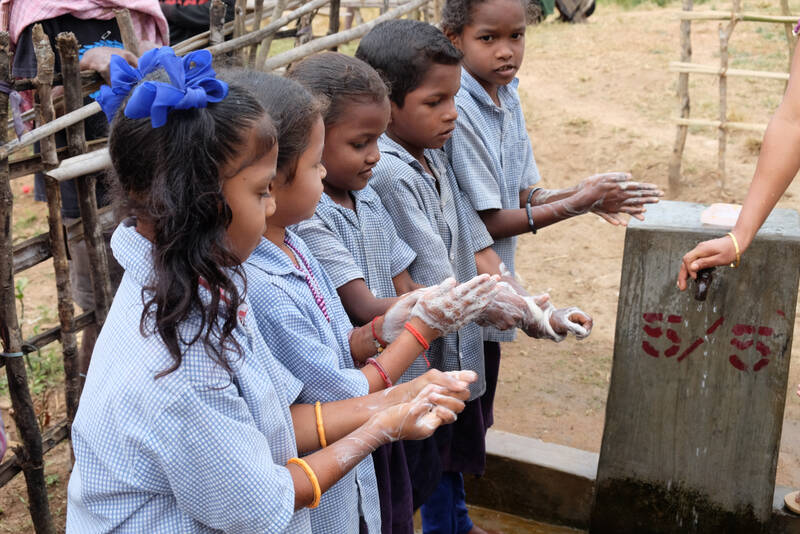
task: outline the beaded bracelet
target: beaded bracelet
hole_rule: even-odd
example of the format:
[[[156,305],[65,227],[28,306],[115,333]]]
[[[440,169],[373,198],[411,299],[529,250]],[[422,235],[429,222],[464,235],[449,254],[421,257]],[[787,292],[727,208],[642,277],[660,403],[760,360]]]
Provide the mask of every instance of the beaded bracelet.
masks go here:
[[[295,457],[288,459],[287,464],[294,464],[299,466],[305,473],[312,485],[314,495],[311,503],[306,507],[314,509],[319,505],[321,497],[321,488],[317,476],[305,460]]]
[[[327,444],[323,421],[321,405],[320,401],[315,402],[315,411],[317,430],[320,444],[322,448],[327,447]]]
[[[382,379],[386,388],[389,388],[393,386],[393,384],[387,373],[379,361],[375,357],[371,357],[366,360],[366,363],[374,366],[378,372]]]
[[[375,327],[375,322],[378,317],[374,317],[370,324],[376,351],[377,354],[380,354],[384,349],[387,344],[377,335]]]

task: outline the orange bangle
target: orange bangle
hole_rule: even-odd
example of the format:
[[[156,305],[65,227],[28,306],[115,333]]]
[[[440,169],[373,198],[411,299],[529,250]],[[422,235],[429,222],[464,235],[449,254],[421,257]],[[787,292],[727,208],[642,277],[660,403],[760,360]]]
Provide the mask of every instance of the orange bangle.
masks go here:
[[[323,421],[320,401],[315,402],[315,411],[317,430],[320,444],[322,448],[327,447],[327,443],[326,438]]]
[[[319,505],[321,497],[321,490],[317,476],[305,460],[295,457],[288,459],[287,465],[294,464],[299,466],[305,473],[312,485],[314,496],[312,502],[306,507],[314,509]]]
[[[430,345],[426,340],[413,326],[410,322],[405,322],[404,328],[412,334],[415,338],[422,346],[424,350],[429,349]]]

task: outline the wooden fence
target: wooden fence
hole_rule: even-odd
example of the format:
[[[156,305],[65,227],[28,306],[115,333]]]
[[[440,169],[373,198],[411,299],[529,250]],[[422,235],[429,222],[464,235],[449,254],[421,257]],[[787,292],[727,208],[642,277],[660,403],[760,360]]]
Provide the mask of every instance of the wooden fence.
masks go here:
[[[78,367],[77,333],[93,323],[100,329],[109,310],[112,294],[103,231],[116,223],[109,208],[97,209],[94,173],[110,166],[105,139],[86,142],[83,120],[101,111],[96,101],[83,107],[83,98],[99,84],[98,74],[79,71],[78,42],[72,33],[59,34],[56,40],[62,73],[54,73],[55,52],[39,24],[32,30],[38,69],[35,79],[12,80],[11,73],[12,58],[8,33],[0,32],[0,81],[17,90],[35,89],[37,100],[34,112],[22,116],[35,118],[36,129],[10,140],[8,127],[0,129],[0,362],[6,369],[15,425],[21,442],[0,466],[0,488],[22,470],[26,481],[29,511],[37,534],[55,533],[44,476],[44,454],[70,435],[69,429],[77,409],[82,385]],[[309,55],[360,38],[381,21],[397,18],[416,12],[416,17],[432,17],[429,0],[381,0],[373,3],[382,10],[380,16],[348,30],[339,32],[340,7],[364,7],[364,3],[336,0],[293,0],[255,1],[253,12],[246,11],[246,0],[236,0],[234,21],[224,24],[225,6],[220,0],[212,0],[209,29],[174,46],[179,55],[205,47],[215,56],[234,54],[244,66],[269,71],[284,67]],[[59,326],[23,340],[15,304],[14,276],[52,257],[55,274]],[[29,389],[24,355],[55,341],[61,342],[65,379],[66,418],[45,429],[40,429]],[[49,232],[13,245],[13,198],[10,181],[35,172],[45,173]],[[95,309],[74,315],[68,265],[69,244],[85,239],[92,268],[91,275]],[[65,229],[61,216],[60,181],[76,179],[81,220]],[[137,54],[139,49],[127,9],[116,12],[125,47]],[[272,38],[296,36],[294,49],[268,57]],[[312,19],[318,14],[329,16],[328,35],[310,40]],[[55,118],[53,91],[54,86],[63,86],[64,115]],[[0,124],[9,125],[9,93],[0,91]],[[53,134],[66,129],[68,146],[57,150]],[[19,156],[19,152],[39,141],[40,152],[32,156]],[[297,28],[285,29],[293,21]]]
[[[715,11],[693,12],[693,0],[683,0],[683,11],[678,15],[681,22],[681,61],[670,63],[670,71],[679,73],[678,86],[679,116],[673,120],[678,126],[668,173],[670,190],[677,192],[680,188],[680,174],[683,154],[689,125],[716,128],[718,132],[718,145],[717,164],[721,189],[726,185],[726,156],[728,132],[732,130],[754,131],[762,133],[766,128],[765,124],[737,122],[728,120],[727,97],[727,81],[728,77],[788,80],[789,72],[776,72],[736,69],[729,68],[728,44],[735,28],[739,22],[757,22],[783,25],[788,48],[788,65],[791,65],[796,39],[792,32],[793,26],[798,20],[798,16],[789,14],[788,0],[780,0],[782,15],[741,12],[741,0],[732,0],[731,11]],[[717,118],[690,118],[689,74],[713,75],[718,77],[719,106]],[[692,63],[691,34],[691,21],[719,21],[719,45],[720,65],[715,66]]]

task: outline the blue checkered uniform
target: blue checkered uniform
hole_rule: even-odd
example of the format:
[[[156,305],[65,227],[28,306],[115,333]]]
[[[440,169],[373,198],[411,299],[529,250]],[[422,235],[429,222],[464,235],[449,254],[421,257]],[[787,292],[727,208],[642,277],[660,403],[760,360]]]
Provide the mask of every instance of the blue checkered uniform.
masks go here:
[[[316,302],[302,271],[296,267],[285,253],[270,241],[263,239],[245,264],[248,296],[255,321],[275,358],[285,365],[303,384],[298,400],[304,403],[327,402],[368,395],[369,386],[366,376],[353,365],[348,336],[352,326],[335,290],[322,268],[299,237],[287,230],[287,240],[307,261],[326,306],[330,323]],[[371,457],[367,457],[322,495],[319,507],[311,511],[311,522],[314,533],[359,533],[359,511],[364,517],[370,533],[380,534],[380,511],[376,479]],[[306,268],[298,256],[298,264]]]
[[[125,273],[95,348],[71,434],[76,460],[68,486],[67,531],[82,534],[106,532],[191,533],[229,532],[244,533],[310,533],[310,518],[306,508],[294,513],[294,486],[285,462],[297,454],[289,407],[303,386],[270,354],[247,313],[233,334],[243,350],[242,358],[228,352],[232,376],[212,361],[199,341],[185,348],[179,369],[159,378],[154,376],[174,363],[159,336],[140,334],[140,318],[143,310],[142,291],[152,280],[151,243],[124,222],[116,231],[110,244]],[[182,324],[179,330],[184,339],[190,338],[200,325],[195,316]],[[201,289],[201,296],[208,301],[208,293]]]
[[[496,106],[484,88],[462,67],[461,87],[455,98],[459,116],[452,137],[444,146],[459,185],[465,193],[476,211],[496,209],[520,209],[520,192],[539,182],[540,178],[528,135],[517,89],[518,79],[498,88],[498,97],[502,106]],[[515,272],[514,261],[516,246],[516,236],[496,239],[493,248],[511,272]],[[485,339],[492,341],[509,341],[515,338],[516,330],[512,329],[502,332],[492,328],[485,328]]]
[[[392,220],[375,191],[368,184],[363,190],[351,192],[356,210],[349,209],[334,202],[327,194],[323,193],[314,216],[296,225],[294,229],[303,240],[323,267],[336,289],[355,279],[363,279],[376,298],[389,298],[397,296],[392,279],[407,269],[416,256],[413,250],[398,237]]]
[[[491,245],[492,240],[477,214],[458,187],[445,153],[440,150],[425,150],[425,158],[438,177],[428,175],[418,161],[401,146],[384,134],[379,140],[381,158],[375,168],[371,184],[382,200],[393,220],[399,236],[418,254],[408,269],[415,282],[428,286],[438,284],[449,277],[454,277],[460,282],[465,282],[477,275],[474,253]],[[458,331],[434,341],[427,353],[431,366],[444,371],[463,369],[470,369],[478,372],[479,380],[470,386],[471,398],[479,397],[485,389],[482,336],[480,327],[473,323]],[[424,360],[418,358],[400,379],[410,380],[424,373],[427,369]]]

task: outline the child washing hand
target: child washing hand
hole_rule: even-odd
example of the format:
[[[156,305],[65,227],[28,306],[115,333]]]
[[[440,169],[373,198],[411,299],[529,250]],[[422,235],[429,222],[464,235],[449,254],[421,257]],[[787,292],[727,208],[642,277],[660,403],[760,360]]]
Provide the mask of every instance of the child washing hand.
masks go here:
[[[592,318],[577,307],[555,308],[548,294],[530,295],[524,290],[501,262],[500,269],[502,277],[493,301],[486,307],[477,322],[483,326],[491,326],[501,330],[517,327],[524,331],[529,337],[550,339],[557,342],[564,340],[569,333],[573,333],[579,340],[588,337],[593,325]]]

